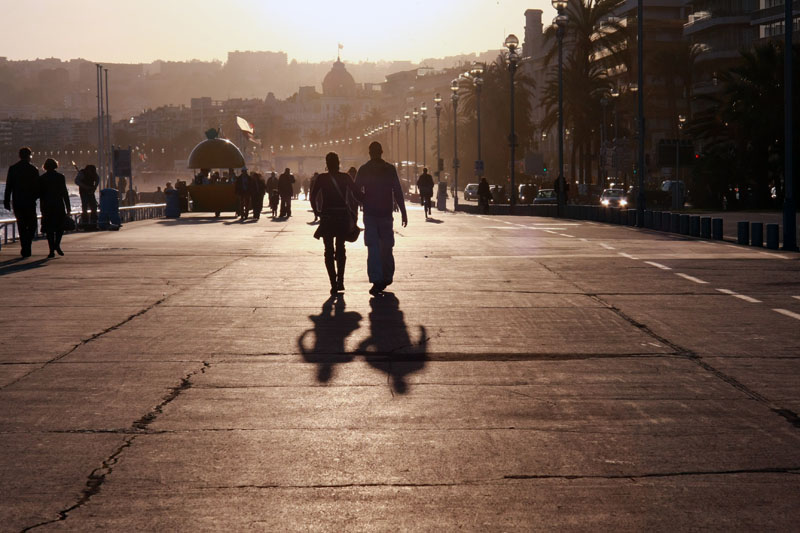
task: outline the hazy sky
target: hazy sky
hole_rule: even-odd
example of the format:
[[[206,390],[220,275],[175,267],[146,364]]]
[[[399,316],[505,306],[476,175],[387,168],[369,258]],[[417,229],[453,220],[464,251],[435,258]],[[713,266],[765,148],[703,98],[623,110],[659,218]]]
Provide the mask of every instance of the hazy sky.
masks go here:
[[[338,43],[343,43],[342,57],[344,61],[379,60],[417,60],[500,48],[506,34],[515,32],[522,42],[524,33],[524,10],[531,8],[543,9],[545,24],[555,15],[549,0],[400,0],[396,2],[355,0],[28,0],[11,7],[12,0],[0,0],[6,20],[0,35],[0,55],[13,59],[56,57],[63,59],[82,58],[100,62],[150,62],[154,60],[225,59],[229,50],[262,50],[285,51],[292,60],[317,62],[335,58]]]

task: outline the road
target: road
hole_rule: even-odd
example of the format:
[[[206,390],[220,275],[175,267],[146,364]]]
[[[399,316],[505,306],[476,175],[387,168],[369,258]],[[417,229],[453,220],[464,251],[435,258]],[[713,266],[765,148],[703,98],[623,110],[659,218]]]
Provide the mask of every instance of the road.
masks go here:
[[[63,259],[44,260],[46,244],[38,240],[31,259],[18,262],[13,245],[0,250],[3,313],[0,319],[0,520],[7,531],[166,530],[496,531],[544,529],[583,530],[794,530],[800,513],[800,256],[619,226],[538,218],[435,213],[429,223],[415,206],[407,229],[395,225],[397,272],[391,295],[370,298],[363,243],[348,245],[347,290],[342,298],[330,299],[320,244],[301,201],[290,220],[247,223],[198,216],[132,223],[117,232],[66,236]]]

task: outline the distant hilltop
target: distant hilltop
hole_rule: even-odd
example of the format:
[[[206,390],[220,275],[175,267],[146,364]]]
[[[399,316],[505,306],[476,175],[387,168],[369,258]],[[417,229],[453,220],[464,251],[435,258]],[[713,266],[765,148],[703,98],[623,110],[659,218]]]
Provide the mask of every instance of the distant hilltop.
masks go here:
[[[108,63],[110,99],[111,114],[116,117],[133,116],[146,109],[187,103],[192,96],[205,95],[217,99],[240,98],[263,98],[270,92],[280,99],[288,98],[302,86],[313,86],[319,88],[333,60],[314,63],[290,61],[286,53],[266,51],[231,51],[226,61],[158,61],[134,64]],[[25,119],[58,118],[89,119],[96,115],[96,68],[94,62],[83,59],[62,60],[57,58],[14,61],[0,56],[0,119],[13,118]],[[348,71],[360,83],[382,83],[389,74],[424,67],[443,69],[474,61],[493,61],[500,51],[494,50],[481,53],[426,59],[418,63],[406,61],[346,63]]]

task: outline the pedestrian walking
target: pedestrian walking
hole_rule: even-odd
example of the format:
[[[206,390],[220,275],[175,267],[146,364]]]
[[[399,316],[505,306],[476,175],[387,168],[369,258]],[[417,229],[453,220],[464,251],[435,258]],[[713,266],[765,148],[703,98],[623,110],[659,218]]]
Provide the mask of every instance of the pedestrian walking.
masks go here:
[[[484,214],[489,214],[489,203],[492,198],[492,194],[488,182],[484,176],[479,183],[477,194],[478,194],[478,198],[479,206],[481,207]]]
[[[395,203],[401,212],[403,227],[407,226],[408,220],[402,190],[395,166],[382,159],[382,145],[376,141],[369,145],[370,160],[359,168],[355,183],[356,190],[361,192],[363,200],[364,240],[368,250],[368,276],[373,285],[369,292],[374,295],[381,293],[386,287],[392,283],[395,270],[395,264],[392,251],[394,244],[393,219],[392,213]]]
[[[253,216],[256,221],[260,219],[260,215],[263,208],[263,201],[266,188],[266,184],[261,174],[255,172],[251,174],[251,203],[253,212]]]
[[[433,194],[434,185],[432,176],[428,172],[428,168],[423,168],[423,172],[419,177],[416,184],[418,193],[419,193],[424,210],[426,220],[431,214],[431,201]]]
[[[20,161],[9,167],[4,194],[4,208],[8,211],[13,211],[17,222],[17,226],[20,236],[22,257],[30,257],[33,238],[35,237],[37,221],[36,208],[36,202],[38,195],[38,182],[39,174],[35,166],[31,165],[31,148],[24,147],[19,150]]]
[[[65,228],[65,219],[72,212],[64,175],[56,171],[58,164],[54,159],[48,158],[43,165],[45,172],[39,178],[40,207],[42,215],[42,232],[46,234],[49,246],[49,258],[55,257],[55,252],[63,257],[64,253],[61,248],[61,242]]]
[[[320,174],[315,181],[310,196],[316,200],[312,204],[315,214],[319,214],[320,223],[314,235],[316,239],[322,238],[324,245],[324,259],[330,282],[332,295],[345,290],[343,283],[346,263],[345,243],[348,238],[357,239],[356,221],[357,217],[356,203],[362,194],[355,189],[354,183],[348,174],[339,171],[339,155],[332,151],[326,155],[327,173]]]
[[[272,218],[276,217],[278,213],[279,195],[279,181],[275,173],[276,172],[271,172],[270,177],[267,179],[266,186]]]
[[[280,218],[291,217],[291,203],[294,192],[293,185],[296,181],[294,176],[291,173],[289,168],[286,168],[283,174],[279,178],[279,192],[281,201],[280,210]]]
[[[76,176],[75,183],[79,188],[79,193],[81,201],[81,225],[97,225],[97,217],[98,203],[95,194],[99,184],[99,176],[95,165],[86,165],[83,169],[79,170]],[[91,211],[91,218],[89,218],[89,211]]]
[[[311,224],[317,223],[319,219],[319,212],[314,205],[317,200],[318,199],[311,195],[311,192],[314,188],[314,186],[319,175],[317,172],[314,172],[309,181],[309,190],[308,199],[311,205],[314,215],[314,219]]]
[[[250,181],[251,181],[246,168],[243,168],[239,176],[236,176],[235,183],[235,190],[238,200],[238,212],[240,216],[240,222],[244,222],[244,220],[248,218],[250,205],[251,186]]]

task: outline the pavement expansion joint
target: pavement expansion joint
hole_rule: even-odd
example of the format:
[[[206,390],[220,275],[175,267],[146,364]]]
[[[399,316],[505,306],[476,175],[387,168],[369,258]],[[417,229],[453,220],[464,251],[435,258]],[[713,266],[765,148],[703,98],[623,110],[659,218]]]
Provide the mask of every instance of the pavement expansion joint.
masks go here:
[[[724,470],[661,472],[656,472],[637,474],[608,474],[604,475],[558,474],[533,474],[507,475],[502,479],[525,480],[548,479],[582,480],[580,479],[628,479],[633,480],[637,479],[658,478],[693,476],[711,476],[757,474],[786,474],[795,475],[800,474],[800,466],[794,466],[792,467],[771,467],[748,469],[740,469]]]

